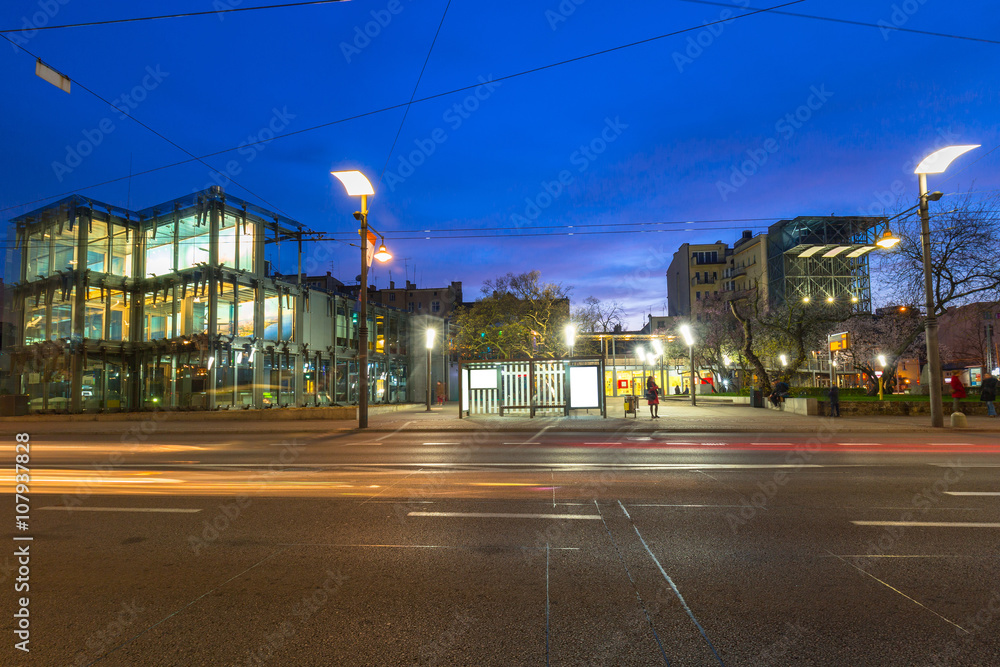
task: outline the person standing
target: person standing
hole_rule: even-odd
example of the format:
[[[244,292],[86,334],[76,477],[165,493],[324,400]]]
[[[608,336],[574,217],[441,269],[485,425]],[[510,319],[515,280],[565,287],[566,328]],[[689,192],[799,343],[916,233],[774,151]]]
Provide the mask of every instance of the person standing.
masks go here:
[[[443,406],[445,399],[445,387],[442,381],[438,381],[436,385],[436,399],[439,406]]]
[[[835,384],[831,386],[828,392],[830,407],[830,417],[840,417],[839,400],[839,387]]]
[[[980,400],[986,403],[988,416],[994,418],[997,416],[994,402],[996,399],[996,395],[998,382],[997,378],[994,377],[988,372],[984,374],[981,390]]]
[[[954,375],[951,379],[951,393],[953,400],[953,412],[960,412],[959,401],[967,396],[965,387],[959,375]]]
[[[649,376],[647,380],[646,395],[652,420],[658,418],[659,391],[659,387],[657,386],[653,377]]]

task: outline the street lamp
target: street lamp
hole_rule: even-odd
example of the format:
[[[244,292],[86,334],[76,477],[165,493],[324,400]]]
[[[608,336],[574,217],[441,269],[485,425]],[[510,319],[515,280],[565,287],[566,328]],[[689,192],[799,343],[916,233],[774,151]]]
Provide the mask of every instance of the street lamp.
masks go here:
[[[426,412],[431,412],[432,392],[431,354],[434,346],[436,331],[432,328],[427,328],[426,333]]]
[[[882,368],[881,374],[878,375],[879,401],[883,400],[884,381],[885,373],[885,368],[887,364],[887,361],[885,356],[881,354],[877,355],[877,359]]]
[[[680,327],[681,334],[689,348],[690,364],[690,388],[691,402],[692,406],[696,406],[695,376],[694,355],[693,349],[694,341],[693,335],[689,325],[685,324]]]
[[[569,349],[569,356],[573,357],[573,350],[575,343],[576,328],[574,324],[570,323],[565,325],[564,332],[567,345]]]
[[[358,349],[359,393],[358,428],[368,428],[368,339],[367,314],[367,277],[369,261],[368,252],[369,235],[367,197],[375,194],[370,182],[359,170],[329,172],[344,184],[348,196],[361,196],[361,211],[354,213],[354,217],[360,222],[361,250],[361,266],[359,298],[360,310],[359,316]],[[384,243],[375,256],[380,261],[386,261],[392,256],[385,250]]]
[[[663,377],[664,365],[664,349],[661,340],[658,338],[654,338],[651,342],[656,354],[660,360],[660,371],[661,377],[659,378],[663,384],[661,390],[661,394],[669,391],[669,371],[668,369],[666,378]]]
[[[927,174],[943,173],[954,159],[975,148],[980,145],[959,145],[942,148],[927,156],[919,163],[914,172],[919,176],[919,212],[921,220],[921,240],[923,260],[925,299],[926,303],[925,334],[927,359],[929,366],[931,415],[932,427],[943,427],[942,392],[943,381],[938,338],[938,324],[935,312],[935,305],[931,269],[931,257],[928,200],[938,201],[942,196],[941,192],[927,193]]]
[[[645,386],[646,378],[645,374],[646,354],[643,346],[640,345],[635,348],[635,356],[640,362],[642,366],[641,381],[641,385],[640,389],[645,393]]]

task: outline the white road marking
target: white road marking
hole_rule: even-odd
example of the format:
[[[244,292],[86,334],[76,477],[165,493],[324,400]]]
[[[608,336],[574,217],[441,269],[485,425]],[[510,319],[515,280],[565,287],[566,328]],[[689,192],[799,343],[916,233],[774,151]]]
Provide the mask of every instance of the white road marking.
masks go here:
[[[380,441],[392,436],[406,428],[412,421],[407,421],[400,427],[394,431],[376,439]]]
[[[202,511],[201,509],[175,508],[140,508],[118,507],[79,507],[57,506],[46,506],[38,509],[45,510],[80,511],[105,512],[136,512],[159,513],[196,513]]]
[[[345,443],[341,445],[342,447],[353,446],[380,446],[384,443],[373,441],[368,441],[366,442],[357,442]]]
[[[820,555],[821,559],[830,557],[839,558],[987,558],[994,559],[998,557],[996,554],[978,555],[957,555],[953,554],[937,555],[897,555],[875,554],[845,554],[841,555],[833,554],[828,555]]]
[[[837,445],[842,446],[882,446],[882,443],[836,443]]]
[[[962,468],[996,468],[1000,467],[1000,464],[972,463],[967,463],[963,462],[961,465]],[[956,464],[944,463],[931,463],[927,464],[935,467],[952,468],[956,467]]]
[[[424,442],[423,445],[453,445],[460,444],[462,443],[456,442]]]
[[[625,443],[620,442],[585,442],[582,444],[587,445],[621,445]]]
[[[984,496],[991,497],[1000,496],[1000,492],[977,492],[973,491],[963,492],[950,492],[946,491],[945,493],[948,495],[959,496]]]
[[[754,446],[794,446],[794,443],[782,442],[760,442],[756,443],[748,443]]]
[[[356,548],[404,548],[427,549],[477,549],[483,547],[480,545],[472,545],[468,546],[458,545],[423,545],[401,544],[348,544],[326,543],[281,543],[277,546],[306,546],[329,547]],[[534,546],[513,546],[505,548],[516,549],[542,549],[546,547]],[[578,547],[550,547],[551,550],[582,550]]]
[[[950,624],[956,628],[967,634],[972,634],[957,624],[923,604],[882,580],[869,573],[863,569],[839,556],[837,556],[831,552],[827,551],[828,554],[837,558],[846,564],[878,582],[907,599],[928,611],[939,618]]]
[[[918,522],[896,521],[851,521],[852,524],[860,526],[887,526],[910,527],[946,527],[969,528],[1000,528],[1000,523],[953,522]]]
[[[407,516],[438,517],[488,518],[524,518],[547,519],[595,520],[600,520],[600,515],[568,514],[544,514],[522,513],[474,513],[452,512],[409,512]]]

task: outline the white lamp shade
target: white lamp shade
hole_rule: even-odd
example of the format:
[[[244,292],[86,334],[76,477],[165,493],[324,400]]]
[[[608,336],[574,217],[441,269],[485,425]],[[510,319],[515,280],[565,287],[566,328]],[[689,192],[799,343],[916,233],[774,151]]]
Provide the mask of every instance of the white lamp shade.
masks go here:
[[[681,334],[684,339],[685,343],[689,346],[693,346],[694,340],[692,332],[690,326],[685,324],[680,327]]]
[[[374,195],[373,187],[370,182],[360,171],[354,170],[348,171],[336,171],[330,173],[341,181],[350,196]]]
[[[958,145],[943,148],[927,156],[919,163],[914,172],[916,174],[935,174],[942,173],[946,170],[953,160],[967,152],[980,146],[981,145]]]

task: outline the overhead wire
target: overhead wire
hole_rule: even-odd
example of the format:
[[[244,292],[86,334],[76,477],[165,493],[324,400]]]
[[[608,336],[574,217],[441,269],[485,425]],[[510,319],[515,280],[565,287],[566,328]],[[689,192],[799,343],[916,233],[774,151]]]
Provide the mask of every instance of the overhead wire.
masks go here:
[[[230,176],[213,167],[204,160],[170,139],[158,131],[121,108],[116,106],[104,97],[75,78],[70,79],[79,87],[106,104],[117,112],[127,117],[139,125],[188,155],[194,160],[208,167],[211,171],[224,176],[231,182],[248,193],[285,215],[289,215],[266,199],[238,182]],[[39,56],[17,43],[6,35],[0,33],[0,37],[38,60],[42,60]],[[128,178],[131,178],[131,163],[130,166],[130,174]]]
[[[784,11],[772,11],[773,14],[824,21],[877,29],[954,39],[979,42],[1000,45],[1000,41],[990,39],[929,31],[910,28],[889,24],[888,22],[874,23],[845,19]],[[723,7],[738,11],[747,11],[755,8],[736,6],[730,4],[709,0],[679,0],[689,3]]]
[[[238,145],[176,162],[145,170],[137,173],[108,180],[80,188],[7,207],[0,208],[0,212],[67,195],[113,183],[135,176],[139,176],[237,150],[241,148],[265,144],[278,140],[386,112],[413,104],[427,101],[477,88],[485,84],[477,83],[426,96],[416,99],[349,116],[252,142],[244,142]],[[490,82],[505,81],[626,49],[685,33],[704,29],[705,27],[747,17],[803,2],[806,0],[792,0],[784,3],[731,18],[708,22],[628,43],[490,79]]]
[[[384,165],[379,177],[378,182],[380,184],[390,161],[407,117],[428,62],[435,45],[444,21],[450,7],[451,0],[448,0],[438,26],[431,43],[411,94],[410,99],[404,109],[404,112]]]
[[[347,1],[345,0],[313,0],[308,1],[248,7],[233,7],[208,11],[180,13],[175,14],[119,19],[114,19],[68,24],[37,26],[32,26],[30,31],[41,30],[52,30],[82,27],[89,27],[175,18],[183,18],[230,13],[295,7],[311,5],[321,5]],[[24,27],[15,29],[2,29],[0,33],[12,33],[24,31]]]

